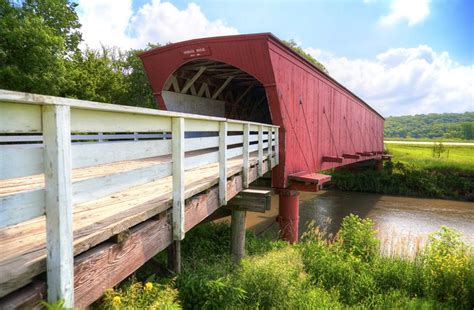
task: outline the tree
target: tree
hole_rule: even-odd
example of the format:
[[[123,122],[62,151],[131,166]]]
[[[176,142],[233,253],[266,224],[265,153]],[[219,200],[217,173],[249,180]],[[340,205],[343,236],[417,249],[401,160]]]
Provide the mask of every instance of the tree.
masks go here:
[[[319,69],[322,71],[327,74],[329,73],[325,66],[309,54],[304,51],[292,38],[291,40],[287,41],[288,40],[283,40],[283,42],[297,53],[303,57],[314,65]]]
[[[79,31],[80,25],[75,9],[77,4],[64,0],[26,0],[19,2],[13,2],[6,0],[0,0],[0,88],[53,95],[59,95],[66,82],[65,78],[66,70],[66,56],[74,54],[78,51],[77,47],[82,38]]]
[[[110,103],[121,103],[120,101],[127,92],[127,87],[122,68],[121,51],[103,47],[101,50],[86,49],[82,52],[77,52],[66,62],[67,72],[65,77],[67,82],[62,91],[61,96],[94,101]]]
[[[147,48],[143,50],[131,50],[127,52],[123,65],[123,71],[125,75],[125,82],[127,85],[127,92],[121,101],[125,104],[134,106],[138,106],[152,108],[156,108],[156,102],[152,92],[152,90],[142,62],[138,56],[141,53],[152,48],[159,47],[159,44],[149,44]]]
[[[464,122],[466,123],[461,123],[461,128],[463,139],[469,140],[474,139],[474,122]]]

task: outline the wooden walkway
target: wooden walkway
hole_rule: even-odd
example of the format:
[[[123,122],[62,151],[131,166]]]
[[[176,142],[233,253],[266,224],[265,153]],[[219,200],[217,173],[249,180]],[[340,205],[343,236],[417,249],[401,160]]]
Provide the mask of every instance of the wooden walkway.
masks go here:
[[[265,124],[250,123],[226,119],[88,102],[5,91],[0,91],[0,152],[2,165],[0,172],[0,250],[0,302],[14,304],[20,296],[24,299],[37,293],[30,283],[47,270],[48,295],[50,300],[64,298],[69,305],[84,307],[100,297],[105,289],[117,284],[154,255],[176,240],[182,240],[189,229],[196,225],[278,163],[278,127]],[[71,143],[76,135],[88,135],[86,143]],[[128,133],[135,133],[131,140],[113,138]]]

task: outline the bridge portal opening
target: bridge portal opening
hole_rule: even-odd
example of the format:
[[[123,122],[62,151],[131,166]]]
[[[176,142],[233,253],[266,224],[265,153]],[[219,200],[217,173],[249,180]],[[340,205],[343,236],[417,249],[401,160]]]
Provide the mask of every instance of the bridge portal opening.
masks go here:
[[[166,107],[170,111],[198,114],[271,124],[272,122],[265,88],[256,78],[240,69],[226,63],[204,59],[200,59],[186,63],[173,73],[167,80],[161,94]]]

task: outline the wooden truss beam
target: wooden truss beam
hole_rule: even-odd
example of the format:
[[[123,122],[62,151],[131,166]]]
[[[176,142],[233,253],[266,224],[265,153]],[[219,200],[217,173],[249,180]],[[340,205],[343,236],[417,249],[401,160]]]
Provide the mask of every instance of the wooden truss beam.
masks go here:
[[[189,80],[186,83],[181,91],[181,93],[185,94],[194,83],[202,74],[206,69],[206,67],[200,67],[200,68],[196,74]]]
[[[216,99],[222,92],[228,84],[232,81],[233,77],[231,76],[229,76],[224,82],[217,90],[212,96],[211,99]]]

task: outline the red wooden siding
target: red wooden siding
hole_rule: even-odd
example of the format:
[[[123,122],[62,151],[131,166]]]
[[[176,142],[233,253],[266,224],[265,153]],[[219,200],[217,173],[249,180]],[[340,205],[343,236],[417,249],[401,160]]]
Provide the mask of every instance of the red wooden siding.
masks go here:
[[[383,151],[383,117],[355,95],[327,75],[319,71],[307,61],[292,51],[270,33],[251,35],[243,35],[200,39],[182,42],[149,51],[141,55],[155,95],[162,108],[166,108],[160,93],[167,78],[190,59],[183,57],[183,51],[205,47],[208,52],[204,55],[192,59],[208,59],[222,62],[235,66],[256,78],[265,88],[269,107],[273,124],[280,125],[280,163],[273,171],[273,187],[286,188],[289,174],[305,171],[311,173],[373,158],[380,158]],[[367,155],[370,151],[371,156],[361,156],[357,159],[353,158],[344,158],[341,162],[323,162],[323,157],[333,158],[337,161],[344,154],[354,155],[358,153]]]

